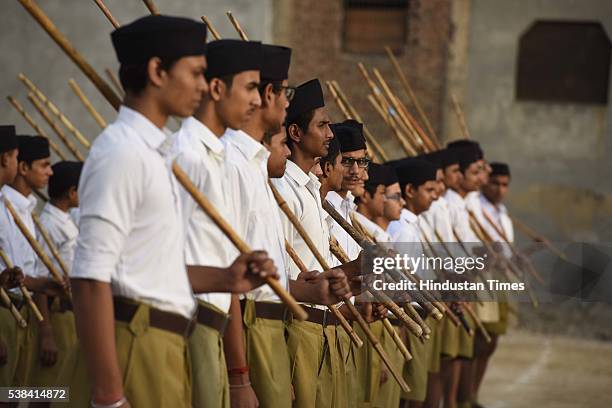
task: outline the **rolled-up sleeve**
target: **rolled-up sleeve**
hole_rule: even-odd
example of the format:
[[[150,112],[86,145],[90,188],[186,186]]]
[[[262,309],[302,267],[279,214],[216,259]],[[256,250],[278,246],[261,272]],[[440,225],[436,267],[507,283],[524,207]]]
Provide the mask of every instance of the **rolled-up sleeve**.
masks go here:
[[[89,158],[84,168],[79,187],[80,209],[80,218],[79,235],[71,277],[89,279],[105,282],[110,282],[119,262],[126,239],[132,227],[134,216],[142,199],[143,192],[147,183],[143,159],[136,153],[123,149],[111,150],[103,154],[93,155]]]

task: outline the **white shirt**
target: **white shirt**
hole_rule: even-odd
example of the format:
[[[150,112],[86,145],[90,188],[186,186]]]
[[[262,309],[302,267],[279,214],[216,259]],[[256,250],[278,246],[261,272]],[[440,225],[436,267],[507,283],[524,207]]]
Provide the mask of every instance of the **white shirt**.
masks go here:
[[[74,260],[74,256],[78,234],[78,228],[71,217],[69,212],[65,212],[50,203],[46,203],[39,217],[43,227],[48,234],[52,243],[58,251],[60,257],[70,272]],[[36,266],[37,276],[46,276],[50,274],[45,265],[37,258]],[[38,242],[47,254],[53,254],[40,233]],[[53,255],[48,255],[57,271],[62,272],[61,267]]]
[[[492,203],[482,194],[479,196],[481,207],[481,211],[486,212],[490,219],[494,222],[498,229],[501,229],[509,242],[514,242],[514,231],[512,222],[508,214],[506,206],[502,203],[496,205]],[[483,225],[483,226],[494,240],[498,242],[505,242],[504,237],[500,236],[493,226],[485,219]]]
[[[449,209],[447,200],[442,195],[436,200],[434,201],[428,210],[419,215],[419,217],[423,217],[433,232],[433,235],[439,234],[443,242],[456,242],[456,239],[453,233],[452,227],[451,214]]]
[[[401,254],[410,256],[415,259],[423,257],[426,253],[425,250],[426,244],[423,243],[423,237],[421,229],[419,225],[419,219],[417,215],[405,208],[404,207],[401,211],[399,220],[392,221],[389,225],[387,232],[391,235],[396,251]],[[417,268],[415,271],[421,278],[432,279],[436,277],[433,271]]]
[[[286,202],[288,206],[300,222],[320,253],[331,266],[334,262],[329,247],[329,241],[330,235],[328,225],[326,220],[327,214],[323,209],[319,190],[321,185],[316,176],[310,172],[306,174],[293,161],[287,161],[286,171],[283,177],[279,179],[271,179],[274,185]],[[287,217],[283,216],[282,221],[286,237],[289,243],[294,249],[309,271],[322,271],[323,269],[297,231],[291,224]],[[300,272],[295,263],[289,262],[290,279],[295,280]]]
[[[177,163],[186,173],[194,184],[228,222],[231,222],[229,207],[230,203],[224,188],[226,178],[225,159],[225,149],[222,142],[209,128],[192,116],[183,121],[181,127],[174,137],[173,150]],[[221,230],[197,204],[186,190],[181,188],[179,192],[185,231],[187,231],[185,250],[185,261],[187,265],[204,265],[223,268],[228,267],[239,254],[237,250]],[[225,313],[229,311],[231,300],[231,293],[203,293],[195,296],[200,300],[210,303]]]
[[[285,245],[285,238],[280,210],[268,183],[268,175],[267,164],[270,153],[263,145],[244,132],[228,129],[222,139],[226,147],[228,168],[227,177],[227,183],[230,197],[240,234],[253,250],[263,249],[274,262],[279,274],[281,286],[288,290],[289,281]],[[247,297],[256,301],[265,301],[280,302],[279,298],[268,285],[263,285],[247,293]]]
[[[466,201],[464,198],[452,189],[447,189],[445,196],[446,200],[447,200],[451,216],[452,225],[460,240],[464,243],[476,243],[480,241],[470,226],[470,217]]]
[[[7,199],[12,205],[21,220],[25,225],[32,236],[36,238],[37,234],[34,222],[31,215],[36,205],[37,201],[33,194],[27,197],[24,196],[19,192],[6,184],[1,190],[3,197],[0,204],[0,246],[5,252],[14,265],[20,267],[25,275],[30,276],[36,276],[36,270],[35,266],[37,258],[36,254],[10,214],[4,203],[4,199]]]
[[[185,237],[178,193],[179,186],[170,169],[170,141],[165,134],[143,115],[123,105],[115,122],[109,125],[94,142],[84,166],[79,185],[80,211],[80,230],[72,273],[73,278],[91,279],[111,284],[113,294],[144,302],[156,308],[190,317],[194,311],[195,303],[186,271],[184,256],[184,243]]]
[[[356,219],[366,230],[369,234],[373,236],[377,243],[381,243],[392,242],[391,236],[383,229],[380,226],[364,216],[364,215],[358,212],[353,212]]]
[[[359,255],[361,248],[357,242],[330,216],[328,219],[328,224],[331,236],[335,237],[341,247],[347,255],[350,260],[356,259]],[[354,197],[350,191],[349,191],[344,199],[341,195],[334,191],[329,191],[326,196],[326,199],[347,222],[352,225],[350,214],[355,211],[357,207],[354,201]]]

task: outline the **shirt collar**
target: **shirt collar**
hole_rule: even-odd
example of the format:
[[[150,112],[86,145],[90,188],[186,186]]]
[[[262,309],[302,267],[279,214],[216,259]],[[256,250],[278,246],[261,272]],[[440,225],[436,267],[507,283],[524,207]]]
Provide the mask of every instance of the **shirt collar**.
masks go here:
[[[23,211],[32,212],[36,206],[37,201],[33,194],[31,194],[27,197],[23,195],[19,192],[8,185],[5,185],[2,189],[4,194],[9,201],[15,206],[16,206],[18,210]]]
[[[269,153],[263,144],[258,142],[244,131],[240,130],[228,129],[224,135],[223,138],[237,147],[249,161],[257,158],[263,162],[268,160]]]
[[[504,214],[507,214],[507,209],[505,205],[503,203],[495,204],[490,201],[486,198],[484,194],[480,194],[480,201],[483,206],[494,209],[494,210]]]
[[[451,189],[447,189],[446,194],[445,192],[445,197],[449,203],[452,203],[461,205],[465,205],[465,201],[463,197],[461,197],[461,195],[455,191]]]
[[[408,223],[417,223],[418,221],[418,216],[409,210],[405,208],[403,208],[400,215],[400,219]]]
[[[188,133],[197,135],[197,137],[207,148],[213,152],[218,155],[224,155],[224,146],[219,137],[216,136],[205,124],[193,117],[189,117],[183,121],[182,125],[188,132]]]
[[[121,122],[133,129],[140,138],[144,141],[146,145],[155,150],[159,148],[162,144],[168,140],[168,138],[164,132],[156,126],[147,118],[139,112],[124,105],[122,105],[119,110],[117,122]]]
[[[326,198],[335,208],[340,209],[345,209],[349,211],[353,210],[357,207],[354,202],[354,197],[350,191],[348,191],[346,197],[344,198],[338,193],[334,191],[329,191]]]
[[[310,176],[310,173],[306,174],[299,166],[290,160],[287,160],[286,168],[285,173],[294,180],[297,184],[301,186],[305,186],[313,180]]]
[[[65,212],[58,208],[54,205],[49,202],[47,203],[46,203],[43,209],[43,212],[47,213],[51,216],[63,222],[72,222],[72,220],[69,213]]]

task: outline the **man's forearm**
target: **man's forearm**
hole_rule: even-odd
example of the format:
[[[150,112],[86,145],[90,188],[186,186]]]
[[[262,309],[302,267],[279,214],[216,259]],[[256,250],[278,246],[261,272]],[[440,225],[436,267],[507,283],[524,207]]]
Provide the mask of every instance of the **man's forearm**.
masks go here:
[[[289,280],[290,292],[291,294],[297,301],[307,303],[314,303],[318,304],[320,301],[318,293],[313,287],[314,285],[306,282],[302,280]]]
[[[244,367],[247,366],[247,362],[244,347],[244,342],[242,320],[241,306],[237,295],[232,295],[231,305],[229,312],[231,318],[224,336],[224,352],[228,369]]]
[[[116,350],[113,299],[110,284],[86,279],[72,279],[72,285],[73,301],[77,332],[82,350],[85,357],[90,380],[93,401],[103,404],[109,404],[118,401],[123,396],[122,374],[118,363]]]
[[[194,293],[226,292],[230,292],[227,281],[227,274],[225,269],[216,267],[193,265],[187,265],[188,277]]]

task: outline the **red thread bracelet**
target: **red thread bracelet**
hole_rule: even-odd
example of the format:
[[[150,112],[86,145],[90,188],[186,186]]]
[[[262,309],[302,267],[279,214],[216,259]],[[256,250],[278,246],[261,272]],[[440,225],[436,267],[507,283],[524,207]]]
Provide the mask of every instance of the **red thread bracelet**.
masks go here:
[[[248,373],[249,369],[248,365],[243,367],[240,367],[236,368],[228,369],[228,374],[231,375],[240,375]]]

